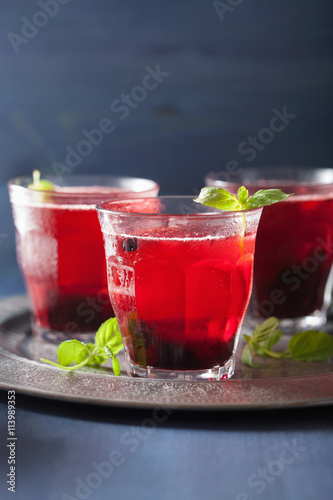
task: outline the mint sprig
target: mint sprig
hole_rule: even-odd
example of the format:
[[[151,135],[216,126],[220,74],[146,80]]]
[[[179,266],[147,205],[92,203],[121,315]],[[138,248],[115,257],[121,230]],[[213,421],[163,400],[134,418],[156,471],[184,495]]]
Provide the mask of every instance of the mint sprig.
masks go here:
[[[333,357],[333,337],[327,333],[315,330],[303,331],[297,333],[289,340],[288,347],[284,352],[272,351],[272,347],[277,344],[283,332],[278,328],[280,321],[274,317],[270,317],[261,324],[256,327],[252,335],[243,335],[247,343],[242,353],[242,360],[244,364],[253,367],[258,367],[259,365],[253,363],[252,359],[254,355],[279,359],[289,358],[298,361],[325,361]]]
[[[95,338],[95,344],[91,343],[85,343],[75,339],[62,342],[57,349],[58,363],[42,358],[41,361],[62,369],[69,371],[73,371],[86,366],[98,366],[104,363],[109,359],[112,359],[112,363],[113,371],[116,376],[120,376],[120,365],[116,356],[123,348],[123,343],[118,323],[116,318],[111,318],[102,324],[97,331]]]
[[[198,197],[193,200],[196,202],[208,206],[220,209],[226,211],[239,211],[248,210],[271,205],[275,203],[283,201],[293,194],[287,194],[279,189],[274,189],[260,190],[249,197],[249,193],[245,186],[242,186],[238,189],[237,196],[222,188],[214,187],[205,187],[201,189]]]
[[[55,187],[55,185],[50,181],[43,179],[42,181],[40,178],[41,174],[39,170],[34,170],[33,173],[33,183],[29,184],[28,188],[35,190],[48,191],[54,191]]]

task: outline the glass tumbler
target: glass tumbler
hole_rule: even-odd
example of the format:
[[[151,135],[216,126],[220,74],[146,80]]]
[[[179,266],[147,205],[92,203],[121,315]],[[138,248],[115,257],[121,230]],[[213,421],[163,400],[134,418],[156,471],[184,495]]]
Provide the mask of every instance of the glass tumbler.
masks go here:
[[[281,324],[287,332],[293,333],[299,329],[320,328],[326,321],[326,311],[331,299],[333,250],[333,169],[314,169],[294,167],[271,167],[273,168],[245,169],[226,182],[223,173],[206,175],[206,185],[221,187],[235,193],[240,185],[245,185],[252,194],[259,189],[280,188],[287,193],[295,194],[281,203],[264,208],[258,230],[254,268],[253,292],[244,324],[252,328],[269,316],[275,316],[281,319]]]
[[[142,377],[196,380],[201,379],[222,379],[231,377],[234,371],[235,355],[240,329],[251,292],[253,263],[256,232],[262,209],[240,212],[225,212],[196,203],[189,197],[171,197],[105,202],[97,207],[105,245],[109,291],[112,305],[121,330],[129,374]]]
[[[48,340],[59,341],[74,337],[79,338],[90,333],[95,333],[101,323],[114,314],[108,296],[103,240],[95,208],[96,204],[106,199],[114,199],[134,197],[157,196],[159,187],[155,182],[151,180],[113,176],[69,175],[63,177],[60,185],[57,178],[46,177],[55,184],[55,191],[43,191],[31,189],[32,178],[21,177],[10,180],[8,186],[16,231],[16,244],[18,261],[24,279],[31,305],[33,334]]]

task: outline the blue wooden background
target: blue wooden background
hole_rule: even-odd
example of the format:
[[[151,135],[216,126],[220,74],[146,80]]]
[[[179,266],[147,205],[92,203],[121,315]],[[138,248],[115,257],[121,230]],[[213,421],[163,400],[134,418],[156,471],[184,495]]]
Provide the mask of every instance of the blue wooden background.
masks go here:
[[[14,0],[9,2],[2,1],[0,9],[0,59],[1,63],[0,96],[0,160],[2,180],[26,172],[36,166],[49,171],[53,160],[64,160],[66,145],[75,146],[82,138],[82,129],[92,130],[104,117],[115,118],[116,129],[75,168],[77,172],[110,172],[152,177],[161,183],[164,191],[183,190],[201,186],[204,173],[210,170],[221,170],[230,159],[243,160],[236,148],[249,135],[256,135],[260,129],[268,125],[274,107],[281,109],[284,105],[298,117],[261,152],[253,163],[266,164],[331,165],[333,157],[332,141],[332,96],[333,80],[332,63],[333,9],[331,0],[243,0],[220,20],[211,0],[191,0],[159,2],[155,0],[70,0],[26,43],[19,43],[16,55],[7,33],[22,35],[22,16],[31,21],[41,8],[36,1]],[[154,68],[157,64],[170,75],[122,121],[109,109],[112,102],[141,83],[148,64]]]
[[[214,8],[213,0],[189,0],[160,2],[149,0],[52,0],[58,11],[52,18],[40,7],[48,0],[12,0],[0,2],[0,172],[1,194],[0,253],[10,253],[15,267],[13,228],[4,184],[10,177],[31,172],[35,167],[52,174],[54,161],[64,164],[67,146],[75,149],[84,136],[81,131],[95,129],[104,117],[112,120],[116,128],[73,169],[78,173],[104,172],[149,177],[160,182],[163,194],[192,193],[203,185],[203,175],[210,170],[223,171],[230,160],[235,160],[242,166],[291,164],[313,166],[331,166],[333,157],[332,138],[333,40],[333,6],[331,0],[224,0],[229,10]],[[268,126],[275,107],[282,112],[284,106],[296,117],[263,148],[250,163],[238,150],[239,145]],[[169,75],[121,120],[120,115],[111,110],[112,103],[142,83],[148,65],[153,69],[157,66]],[[2,271],[3,280],[8,278],[8,290],[22,286],[18,280],[13,286],[8,267]],[[26,28],[28,22],[39,24],[39,28]]]

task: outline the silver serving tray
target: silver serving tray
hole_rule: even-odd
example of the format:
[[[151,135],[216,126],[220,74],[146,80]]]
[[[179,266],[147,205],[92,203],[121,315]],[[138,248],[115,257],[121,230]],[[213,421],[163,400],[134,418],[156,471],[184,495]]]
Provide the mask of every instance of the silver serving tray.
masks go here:
[[[238,360],[234,377],[226,381],[200,381],[196,382],[144,379],[132,378],[126,375],[124,358],[121,356],[122,375],[116,378],[109,366],[72,373],[67,373],[38,361],[42,357],[56,360],[56,345],[32,337],[31,333],[27,299],[23,295],[0,299],[0,388],[38,397],[87,404],[152,409],[156,408],[188,410],[240,410],[303,407],[333,404],[333,362],[303,363],[286,360],[262,359],[260,368],[254,369],[245,366]],[[242,341],[237,353],[239,358],[242,350]]]

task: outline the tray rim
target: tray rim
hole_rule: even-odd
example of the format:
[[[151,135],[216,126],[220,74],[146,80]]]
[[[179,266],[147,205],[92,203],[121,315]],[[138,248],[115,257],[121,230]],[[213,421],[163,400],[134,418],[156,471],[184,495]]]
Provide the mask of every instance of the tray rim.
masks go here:
[[[85,404],[112,407],[123,407],[137,409],[154,409],[157,407],[166,407],[172,410],[213,411],[256,410],[264,410],[311,407],[333,405],[333,395],[327,398],[319,398],[301,402],[297,401],[265,402],[251,402],[251,404],[240,403],[236,404],[232,403],[205,403],[205,405],[197,403],[181,403],[164,405],[157,402],[135,402],[124,399],[90,398],[79,394],[75,396],[63,393],[56,393],[49,390],[45,390],[27,386],[19,383],[6,382],[0,378],[0,390],[14,390],[19,393],[44,399],[49,399],[72,403]],[[288,381],[303,381],[315,379],[321,380],[323,375],[317,374],[305,376],[288,377]],[[25,359],[14,354],[8,353],[0,347],[0,364],[3,357],[17,358],[18,360]],[[212,381],[207,383],[218,384],[226,384],[231,385],[237,381],[232,379],[227,381]],[[286,380],[282,377],[271,379],[259,379],[266,382]],[[141,384],[147,383],[148,379],[138,379],[134,382]],[[32,360],[26,359],[26,363],[33,364],[40,366],[40,363]],[[207,381],[196,381],[191,383],[198,385],[201,384],[206,385]],[[324,375],[332,380],[333,385],[333,373],[329,372]],[[184,381],[175,380],[171,384],[184,384]],[[52,370],[58,371],[57,368],[51,366],[46,368]],[[89,373],[89,376],[95,376],[97,373]],[[149,379],[149,382],[155,382]],[[255,379],[249,379],[248,382]]]
[[[281,386],[303,384],[311,381],[319,386],[324,379],[329,383],[329,387],[332,391],[329,396],[304,399],[297,398],[284,400],[268,401],[263,400],[247,402],[241,401],[239,403],[222,401],[218,402],[182,401],[176,399],[167,403],[158,400],[134,400],[119,396],[114,398],[84,395],[80,393],[74,395],[64,391],[55,391],[50,389],[37,387],[26,383],[21,383],[17,377],[11,377],[6,379],[0,370],[0,390],[14,390],[22,394],[47,399],[57,400],[65,402],[103,406],[112,407],[110,406],[138,409],[150,409],[166,407],[173,410],[209,411],[260,410],[312,407],[317,406],[325,406],[333,404],[333,371],[320,374],[303,375],[286,377],[242,379],[231,379],[223,381],[188,381],[178,380],[172,381],[164,379],[164,383],[171,384],[174,388],[194,385],[199,388],[206,388],[212,384],[218,387],[232,388],[240,385],[244,387],[251,386],[265,388],[270,384],[281,384]],[[53,370],[57,373],[64,374],[56,368],[13,353],[0,346],[0,367],[6,359],[19,368],[24,365],[29,371],[29,367],[41,373],[45,370]],[[148,383],[157,385],[163,383],[163,379],[152,379],[132,378],[128,376],[115,377],[108,375],[117,385],[117,381],[126,379],[133,389],[138,386],[145,387]],[[28,308],[20,305],[14,313],[2,314],[0,309],[0,319],[1,323],[21,314]],[[106,376],[101,374],[90,372],[75,372],[78,377],[87,377],[92,381],[96,378]],[[25,300],[25,296],[15,295],[0,299],[0,307],[4,299]]]

